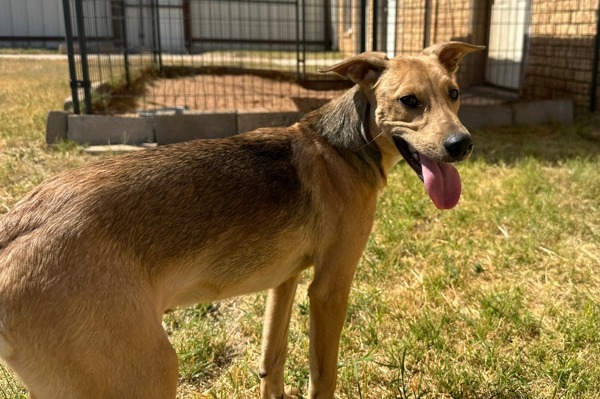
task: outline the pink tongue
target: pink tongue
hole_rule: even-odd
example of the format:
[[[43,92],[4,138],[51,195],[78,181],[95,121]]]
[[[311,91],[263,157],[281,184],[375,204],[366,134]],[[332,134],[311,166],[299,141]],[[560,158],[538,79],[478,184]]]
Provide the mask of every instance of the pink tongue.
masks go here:
[[[425,187],[432,201],[438,209],[451,209],[458,203],[461,193],[461,182],[459,174],[455,167],[447,163],[438,162],[419,154],[421,164]]]

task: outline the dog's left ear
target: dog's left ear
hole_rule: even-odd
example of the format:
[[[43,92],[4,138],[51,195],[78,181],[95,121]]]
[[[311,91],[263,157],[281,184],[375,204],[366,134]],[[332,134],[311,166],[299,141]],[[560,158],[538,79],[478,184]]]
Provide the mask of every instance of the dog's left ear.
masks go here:
[[[364,52],[341,62],[328,68],[318,70],[323,73],[330,72],[334,72],[343,77],[352,80],[353,82],[362,86],[371,87],[375,84],[382,72],[387,68],[389,59],[385,53],[379,52]]]
[[[435,55],[448,72],[452,74],[456,73],[460,62],[464,56],[472,52],[479,51],[485,49],[485,46],[481,46],[460,42],[453,41],[430,46],[422,51],[422,55]]]

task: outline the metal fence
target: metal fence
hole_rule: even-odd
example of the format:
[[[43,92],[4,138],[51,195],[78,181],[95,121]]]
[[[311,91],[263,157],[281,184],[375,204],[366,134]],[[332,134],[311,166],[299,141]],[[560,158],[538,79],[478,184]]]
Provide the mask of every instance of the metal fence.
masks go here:
[[[463,101],[474,103],[499,103],[520,100],[570,98],[578,108],[598,110],[598,67],[600,7],[597,0],[220,0],[63,0],[75,113],[151,113],[166,109],[215,110],[245,109],[308,110],[318,107],[349,85],[335,77],[318,73],[318,69],[335,63],[350,55],[369,50],[383,51],[390,55],[415,54],[428,45],[449,40],[460,40],[488,46],[486,51],[469,57],[461,68],[459,81],[465,94]]]

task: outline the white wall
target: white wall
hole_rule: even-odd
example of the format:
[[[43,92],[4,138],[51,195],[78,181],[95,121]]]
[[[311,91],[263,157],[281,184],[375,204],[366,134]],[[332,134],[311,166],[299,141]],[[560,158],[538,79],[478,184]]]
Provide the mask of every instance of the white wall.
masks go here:
[[[300,20],[302,16],[302,9],[297,10],[293,0],[286,4],[280,2],[276,3],[237,1],[233,0],[222,2],[211,0],[191,0],[190,9],[192,23],[191,28],[191,38],[206,39],[242,39],[259,41],[277,40],[294,42],[297,38],[302,39],[302,22],[298,33],[296,19],[298,13]],[[307,41],[323,41],[324,35],[323,8],[322,1],[316,0],[305,0],[306,31],[305,36]],[[227,48],[228,44],[205,42],[194,46],[210,48]],[[266,49],[267,45],[255,45]],[[240,47],[235,43],[233,47]]]
[[[64,37],[65,31],[63,18],[62,0],[0,0],[0,36],[34,36],[57,37]],[[0,45],[10,45],[12,42],[0,41]],[[36,45],[43,45],[40,41]]]

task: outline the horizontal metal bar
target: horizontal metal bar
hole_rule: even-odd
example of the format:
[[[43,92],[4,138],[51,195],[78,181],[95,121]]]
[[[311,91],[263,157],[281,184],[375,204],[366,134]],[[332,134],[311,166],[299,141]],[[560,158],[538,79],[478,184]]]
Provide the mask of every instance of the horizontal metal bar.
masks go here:
[[[65,40],[65,36],[0,36],[0,41],[61,41]]]
[[[297,40],[280,40],[258,39],[236,39],[198,38],[191,38],[190,40],[193,42],[219,43],[224,43],[257,44],[296,44]],[[314,45],[323,45],[323,40],[316,41],[307,41],[304,43]]]
[[[295,5],[299,2],[296,0],[258,0],[196,0],[198,1],[192,0],[193,2],[204,3],[225,3],[223,2],[230,3],[252,3],[261,4],[259,3],[268,4],[276,4],[291,5]]]
[[[65,36],[0,36],[0,41],[65,41]],[[86,36],[86,39],[92,41],[115,41],[115,37],[92,37]],[[74,36],[74,39],[77,40],[79,36]]]
[[[182,9],[184,5],[166,4],[155,5],[149,4],[125,4],[124,8],[129,9],[156,9],[154,8],[163,9]]]

